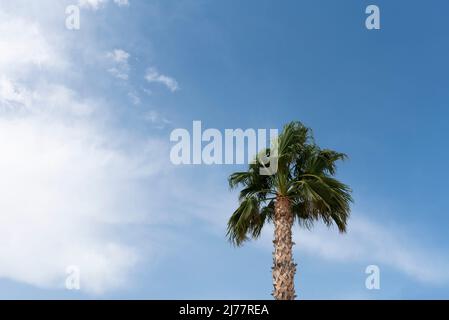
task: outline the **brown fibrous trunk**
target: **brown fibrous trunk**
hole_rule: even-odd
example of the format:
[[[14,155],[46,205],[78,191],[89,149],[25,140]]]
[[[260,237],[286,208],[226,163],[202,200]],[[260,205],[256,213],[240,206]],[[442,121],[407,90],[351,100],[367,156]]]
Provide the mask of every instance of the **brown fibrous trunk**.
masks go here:
[[[292,213],[290,200],[288,198],[278,196],[275,205],[275,209],[274,226],[275,224],[274,239],[273,266],[272,270],[273,276],[273,297],[277,300],[293,300],[296,298],[294,284],[294,278],[296,271],[296,265],[293,260],[292,249],[294,244],[292,240],[293,215]]]

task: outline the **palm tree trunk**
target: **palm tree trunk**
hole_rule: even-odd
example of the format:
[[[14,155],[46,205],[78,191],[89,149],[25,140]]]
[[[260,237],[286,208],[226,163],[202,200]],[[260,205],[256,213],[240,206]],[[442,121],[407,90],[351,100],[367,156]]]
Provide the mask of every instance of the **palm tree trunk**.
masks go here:
[[[273,269],[273,282],[274,290],[272,295],[277,300],[293,300],[296,298],[294,286],[294,278],[296,270],[296,265],[293,261],[292,250],[293,245],[292,238],[293,215],[291,209],[291,204],[289,199],[285,197],[278,197],[275,206],[275,216],[274,221],[275,229],[274,236]]]

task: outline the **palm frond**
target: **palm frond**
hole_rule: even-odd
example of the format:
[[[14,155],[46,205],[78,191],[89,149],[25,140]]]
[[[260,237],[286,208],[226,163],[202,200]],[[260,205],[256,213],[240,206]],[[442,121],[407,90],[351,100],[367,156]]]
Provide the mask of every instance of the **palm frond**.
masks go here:
[[[237,209],[232,215],[228,223],[227,235],[229,239],[234,245],[239,246],[248,239],[248,235],[250,235],[254,238],[260,237],[259,236],[265,221],[266,214],[263,212],[261,213],[259,209],[259,204],[257,198],[247,198],[242,201]]]
[[[239,196],[240,204],[229,220],[227,236],[233,244],[240,246],[248,239],[259,237],[264,224],[273,221],[276,196],[289,197],[295,219],[302,227],[310,228],[318,221],[323,221],[327,226],[336,225],[340,232],[345,232],[350,213],[350,205],[353,200],[351,196],[351,189],[346,185],[335,178],[338,162],[347,158],[346,154],[327,149],[322,149],[317,146],[313,138],[312,131],[299,122],[292,122],[286,125],[276,141],[278,157],[278,171],[272,176],[261,175],[259,170],[261,167],[260,154],[256,157],[256,161],[250,165],[247,172],[236,172],[229,177],[229,184],[232,189],[242,187]],[[272,150],[266,149],[264,153],[269,156]]]

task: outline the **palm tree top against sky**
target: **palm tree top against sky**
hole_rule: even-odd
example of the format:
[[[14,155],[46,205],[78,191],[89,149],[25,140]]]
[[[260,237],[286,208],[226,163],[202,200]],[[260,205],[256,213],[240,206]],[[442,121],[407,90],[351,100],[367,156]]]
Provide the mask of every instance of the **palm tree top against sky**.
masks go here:
[[[270,176],[260,174],[259,170],[261,165],[258,161],[250,165],[248,171],[235,173],[230,176],[229,181],[231,188],[242,187],[239,198],[239,206],[229,219],[228,226],[228,237],[233,244],[240,246],[250,238],[258,239],[265,223],[273,222],[275,227],[274,235],[273,270],[273,295],[276,300],[290,300],[295,299],[294,277],[296,272],[296,265],[293,260],[292,249],[293,245],[292,236],[292,228],[295,221],[302,227],[311,228],[316,221],[323,221],[327,226],[336,225],[341,233],[346,232],[347,223],[350,213],[350,205],[352,201],[351,190],[348,186],[335,178],[338,161],[346,159],[346,154],[327,149],[322,149],[315,143],[311,130],[299,122],[291,122],[285,126],[278,138],[277,144],[278,150],[278,169],[276,173]],[[270,150],[266,149],[266,154],[270,154]]]

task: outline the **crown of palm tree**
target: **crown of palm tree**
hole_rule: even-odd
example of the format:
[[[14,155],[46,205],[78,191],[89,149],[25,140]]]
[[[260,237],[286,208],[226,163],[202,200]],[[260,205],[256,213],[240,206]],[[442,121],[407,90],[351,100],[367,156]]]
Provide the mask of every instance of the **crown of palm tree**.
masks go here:
[[[314,142],[311,130],[299,122],[291,122],[284,127],[276,142],[278,161],[278,169],[276,173],[269,176],[260,174],[261,162],[257,156],[255,163],[251,164],[247,172],[236,172],[229,177],[230,188],[242,187],[239,198],[240,202],[239,206],[229,219],[227,236],[232,243],[239,246],[250,238],[258,238],[265,223],[273,221],[275,210],[275,201],[280,198],[288,198],[294,218],[302,227],[311,228],[316,221],[322,221],[328,226],[335,224],[341,232],[345,232],[350,211],[350,204],[352,200],[350,187],[335,179],[337,161],[346,159],[346,155],[332,150],[319,148]],[[268,148],[264,151],[268,156],[272,151]]]

